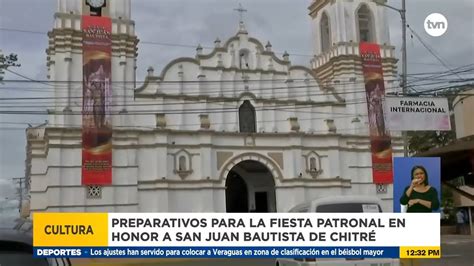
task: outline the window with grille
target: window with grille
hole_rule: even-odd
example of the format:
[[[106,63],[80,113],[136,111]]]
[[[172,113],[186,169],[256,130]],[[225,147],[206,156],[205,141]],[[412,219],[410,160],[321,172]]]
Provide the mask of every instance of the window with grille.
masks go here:
[[[376,192],[379,194],[383,194],[387,193],[387,184],[376,184]]]
[[[87,198],[92,199],[100,199],[102,195],[102,187],[100,186],[88,186],[87,189]]]

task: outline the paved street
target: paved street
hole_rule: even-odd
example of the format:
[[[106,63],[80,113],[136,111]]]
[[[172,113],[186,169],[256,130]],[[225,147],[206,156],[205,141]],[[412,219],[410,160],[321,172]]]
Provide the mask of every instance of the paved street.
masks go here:
[[[425,260],[420,260],[420,266],[474,266],[474,237],[470,236],[448,235],[443,235],[442,238],[442,242],[441,249],[442,257],[441,259]]]

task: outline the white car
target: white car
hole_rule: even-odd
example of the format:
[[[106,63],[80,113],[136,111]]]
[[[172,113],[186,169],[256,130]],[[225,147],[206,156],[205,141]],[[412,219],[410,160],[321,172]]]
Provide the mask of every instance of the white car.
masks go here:
[[[296,206],[289,210],[289,212],[304,213],[351,213],[374,212],[382,212],[382,210],[378,198],[363,196],[336,196],[313,200]],[[366,259],[362,258],[353,259],[327,258],[278,258],[276,261],[276,266],[334,266],[338,265],[343,266],[399,266],[400,264],[399,259],[383,258]]]

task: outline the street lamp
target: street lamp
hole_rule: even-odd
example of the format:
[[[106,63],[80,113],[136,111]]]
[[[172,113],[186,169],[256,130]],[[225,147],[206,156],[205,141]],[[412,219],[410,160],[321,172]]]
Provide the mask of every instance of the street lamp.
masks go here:
[[[402,94],[406,96],[407,90],[407,60],[406,37],[406,30],[407,26],[406,21],[406,9],[405,0],[402,0],[402,10],[389,5],[385,4],[385,0],[372,0],[378,5],[380,5],[396,11],[400,14],[402,22]],[[402,134],[403,138],[404,150],[404,157],[408,157],[408,149],[407,132],[403,130]]]

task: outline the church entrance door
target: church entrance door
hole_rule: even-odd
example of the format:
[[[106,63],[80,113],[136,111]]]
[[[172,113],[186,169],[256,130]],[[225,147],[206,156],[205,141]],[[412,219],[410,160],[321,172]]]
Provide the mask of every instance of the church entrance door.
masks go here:
[[[247,160],[239,163],[233,167],[227,176],[226,183],[226,208],[227,212],[276,212],[275,184],[274,179],[271,173],[265,165],[257,161]]]

